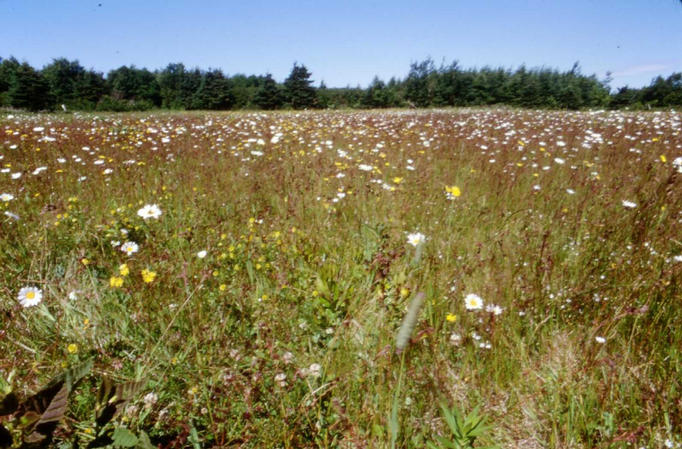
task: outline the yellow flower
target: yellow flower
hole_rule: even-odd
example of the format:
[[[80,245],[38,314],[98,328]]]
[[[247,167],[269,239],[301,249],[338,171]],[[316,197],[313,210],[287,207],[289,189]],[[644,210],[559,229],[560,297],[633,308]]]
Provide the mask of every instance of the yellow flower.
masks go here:
[[[448,313],[446,317],[446,320],[449,322],[453,323],[457,321],[458,317],[456,314]]]
[[[454,197],[458,197],[461,196],[461,191],[459,187],[457,186],[446,186],[445,188],[446,192]]]
[[[86,266],[90,263],[89,259],[85,258],[83,258],[82,257],[81,262],[84,266]]]
[[[67,351],[71,354],[75,354],[78,350],[78,345],[72,343],[67,346]]]
[[[660,158],[661,162],[666,163],[667,161],[667,159],[665,155],[660,155]]]
[[[144,268],[141,272],[142,278],[145,283],[149,283],[153,282],[156,276],[156,272],[145,269]]]
[[[221,291],[225,291],[227,288],[226,284],[222,284],[219,286],[219,290]]]
[[[405,297],[409,296],[410,290],[404,287],[400,289],[400,296],[403,298],[407,298]]]
[[[401,177],[394,177],[393,180],[394,183],[397,184],[401,183],[403,180],[403,178]]]
[[[128,275],[129,273],[129,268],[126,263],[119,265],[119,271],[120,275],[124,277]]]
[[[123,284],[123,278],[121,277],[115,276],[111,276],[109,281],[110,287],[114,288],[121,287]]]

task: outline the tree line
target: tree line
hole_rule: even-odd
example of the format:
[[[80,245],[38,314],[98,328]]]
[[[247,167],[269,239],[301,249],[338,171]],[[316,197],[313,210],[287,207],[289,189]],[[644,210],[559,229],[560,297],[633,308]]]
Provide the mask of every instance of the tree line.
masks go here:
[[[57,58],[40,70],[10,57],[0,60],[0,107],[11,107],[35,111],[55,109],[113,111],[147,110],[156,108],[190,110],[355,108],[429,107],[503,105],[537,108],[577,109],[598,107],[621,108],[634,108],[682,106],[682,73],[675,73],[666,78],[659,76],[648,86],[641,88],[624,87],[612,92],[609,86],[610,79],[600,80],[594,75],[583,75],[577,62],[568,72],[545,68],[528,68],[521,66],[514,70],[502,68],[462,68],[455,62],[438,66],[430,59],[411,64],[407,77],[400,79],[392,78],[387,82],[375,77],[368,87],[327,88],[322,81],[316,88],[311,73],[303,64],[295,63],[288,77],[280,84],[270,75],[227,75],[218,69],[190,69],[179,63],[173,63],[160,70],[123,66],[104,74],[84,67],[76,60]]]

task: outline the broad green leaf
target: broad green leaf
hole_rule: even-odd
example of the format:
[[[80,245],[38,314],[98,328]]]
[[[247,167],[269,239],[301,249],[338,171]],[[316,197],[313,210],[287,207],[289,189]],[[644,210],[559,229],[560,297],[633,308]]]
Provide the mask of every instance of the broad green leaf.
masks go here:
[[[137,445],[138,439],[132,432],[127,429],[122,427],[115,428],[112,436],[113,442],[112,444],[116,447],[133,447]]]

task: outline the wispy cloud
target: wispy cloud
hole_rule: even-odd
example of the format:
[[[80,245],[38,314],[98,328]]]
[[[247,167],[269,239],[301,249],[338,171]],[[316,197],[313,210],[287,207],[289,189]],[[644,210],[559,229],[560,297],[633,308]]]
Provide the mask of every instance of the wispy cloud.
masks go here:
[[[642,65],[632,66],[619,71],[613,72],[611,76],[617,77],[630,76],[649,73],[656,72],[660,72],[664,71],[670,67],[670,65],[660,64],[646,64]]]

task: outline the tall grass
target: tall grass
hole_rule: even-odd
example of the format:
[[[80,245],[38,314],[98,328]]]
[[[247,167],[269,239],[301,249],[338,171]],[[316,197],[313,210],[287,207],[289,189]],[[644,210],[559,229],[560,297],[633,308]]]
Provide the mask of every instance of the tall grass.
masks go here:
[[[93,357],[94,371],[124,381],[143,376],[146,388],[118,419],[121,426],[146,432],[161,448],[201,444],[205,447],[390,447],[421,447],[448,433],[438,404],[469,411],[479,404],[490,428],[479,441],[504,447],[654,447],[682,441],[681,355],[682,183],[675,161],[682,153],[680,113],[579,113],[482,109],[440,111],[73,115],[0,114],[0,192],[13,196],[0,206],[0,388],[23,392],[34,391],[61,369]],[[87,442],[91,439],[94,384],[75,390],[66,422],[61,423],[56,440]],[[402,354],[395,355],[396,339],[411,300],[419,291],[425,294],[407,338],[401,337]],[[39,286],[44,298],[34,307],[22,308],[16,295],[25,286]],[[136,212],[146,204],[158,204],[162,216],[144,220]],[[426,236],[417,256],[407,237],[417,231]],[[119,248],[125,240],[139,244],[139,251],[127,256]],[[482,307],[464,302],[470,293],[482,298]],[[157,273],[152,282],[144,282],[142,269]],[[462,196],[447,195],[451,186],[460,188]]]

